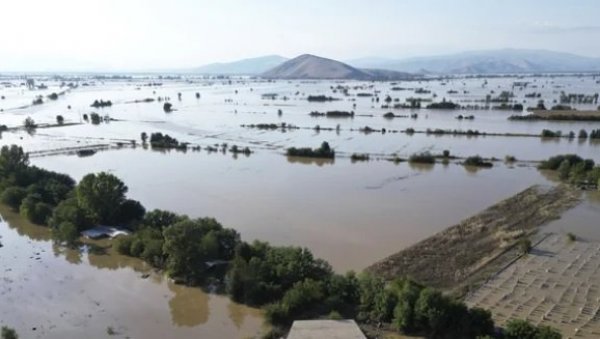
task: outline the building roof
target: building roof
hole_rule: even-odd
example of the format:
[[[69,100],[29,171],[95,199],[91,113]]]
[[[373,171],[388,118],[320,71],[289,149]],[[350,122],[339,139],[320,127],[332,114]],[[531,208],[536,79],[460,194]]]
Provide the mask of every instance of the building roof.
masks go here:
[[[293,324],[289,333],[287,339],[367,339],[354,320],[296,320]]]
[[[126,230],[114,227],[100,225],[93,228],[81,232],[82,235],[88,238],[92,239],[96,239],[104,237],[114,237],[120,235],[127,235],[131,233]]]

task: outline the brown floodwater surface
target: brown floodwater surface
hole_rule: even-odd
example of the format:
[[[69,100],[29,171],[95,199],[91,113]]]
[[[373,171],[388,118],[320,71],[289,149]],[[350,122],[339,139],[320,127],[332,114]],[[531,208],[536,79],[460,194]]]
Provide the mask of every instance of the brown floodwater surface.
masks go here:
[[[15,328],[22,338],[106,338],[109,327],[118,333],[117,338],[236,338],[255,337],[262,332],[263,320],[261,311],[231,302],[227,297],[205,293],[201,289],[176,285],[138,259],[118,255],[109,248],[104,254],[88,254],[54,245],[50,240],[49,229],[28,223],[3,206],[0,211],[4,219],[0,224],[0,240],[3,246],[0,250],[0,324]],[[141,274],[151,274],[144,280]],[[100,242],[99,246],[105,246],[107,242]]]
[[[395,133],[410,128],[420,131],[435,129],[539,135],[543,129],[578,133],[580,129],[600,129],[599,122],[510,121],[508,117],[521,112],[482,108],[463,110],[407,110],[381,106],[387,94],[399,105],[416,96],[429,101],[451,100],[465,106],[486,106],[485,97],[495,98],[502,91],[514,92],[510,102],[534,107],[540,98],[527,95],[537,91],[548,104],[559,101],[561,91],[591,95],[597,92],[596,76],[540,77],[536,76],[459,79],[402,82],[322,81],[266,81],[246,79],[156,79],[137,75],[127,80],[73,80],[81,85],[55,100],[30,107],[34,97],[60,91],[60,80],[49,78],[37,79],[48,85],[48,90],[31,91],[19,86],[20,79],[7,79],[15,86],[0,82],[2,120],[9,128],[21,126],[27,116],[40,124],[54,124],[59,113],[69,125],[27,131],[14,129],[0,134],[0,145],[18,144],[30,153],[31,164],[70,175],[77,180],[92,172],[107,171],[120,177],[129,188],[128,197],[139,200],[148,209],[160,208],[197,217],[210,216],[239,231],[246,242],[257,238],[278,245],[303,246],[330,262],[336,271],[359,270],[535,184],[556,184],[535,169],[535,162],[557,154],[574,153],[600,162],[599,141],[559,138],[481,136],[477,137]],[[24,338],[104,338],[109,325],[124,338],[231,338],[252,336],[261,331],[262,317],[260,311],[238,305],[224,297],[173,284],[139,260],[100,250],[82,253],[52,245],[48,229],[25,223],[9,211],[0,210],[7,222],[0,223],[0,279],[0,321],[18,329]],[[497,161],[492,169],[465,168],[454,161],[447,165],[395,164],[384,159],[396,155],[402,158],[424,151],[440,154],[446,150],[458,157],[477,155],[500,158],[510,155],[522,161],[512,165]],[[547,228],[600,239],[597,224],[600,202],[597,195],[588,194],[586,201]],[[155,151],[139,146],[141,133],[161,132],[203,148],[200,152]],[[285,157],[287,147],[317,147],[326,140],[336,152],[336,160]],[[311,111],[325,112],[335,110],[356,112],[353,119],[333,119],[308,116]],[[181,100],[172,101],[176,110],[165,114],[160,101],[132,103],[143,98],[176,97],[182,92]],[[304,128],[268,130],[242,127],[251,124],[280,124],[286,122]],[[112,149],[84,157],[66,154],[64,148]],[[83,119],[93,111],[113,119],[96,125]],[[250,156],[221,152],[233,145],[252,149]],[[307,95],[326,95],[340,99],[328,102],[307,102]],[[113,101],[112,107],[92,109],[89,104],[98,99]],[[350,154],[369,153],[371,161],[351,162]],[[398,115],[417,113],[418,117],[386,119],[381,116],[390,111]],[[572,104],[576,109],[596,109],[597,103]],[[456,119],[458,115],[474,115],[474,120]],[[416,93],[416,87],[426,89],[430,94]],[[361,92],[379,96],[381,101],[365,96]],[[368,127],[382,132],[362,133]],[[160,82],[161,86],[145,86],[149,82]],[[220,151],[207,153],[207,146]]]
[[[307,246],[315,255],[329,261],[337,271],[360,270],[373,262],[429,236],[475,213],[536,183],[545,184],[550,183],[533,167],[512,167],[499,162],[493,169],[474,169],[455,164],[418,165],[385,161],[352,162],[347,157],[332,161],[305,161],[270,152],[260,152],[235,160],[231,156],[218,153],[171,152],[166,154],[138,148],[96,153],[93,157],[59,156],[33,158],[32,163],[53,170],[68,173],[77,180],[89,172],[108,171],[120,177],[129,187],[129,197],[140,200],[147,209],[159,208],[170,210],[196,217],[213,216],[225,226],[238,230],[244,240],[260,239],[278,245]]]

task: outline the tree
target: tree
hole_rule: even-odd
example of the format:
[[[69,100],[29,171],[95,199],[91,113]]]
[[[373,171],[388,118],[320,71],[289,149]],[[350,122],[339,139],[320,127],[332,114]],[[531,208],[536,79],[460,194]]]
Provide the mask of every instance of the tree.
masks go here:
[[[415,305],[415,320],[419,327],[428,330],[435,330],[440,323],[442,314],[440,305],[443,305],[443,296],[440,292],[430,288],[424,288],[420,293]]]
[[[18,335],[16,331],[13,329],[6,326],[2,326],[1,331],[1,335],[2,339],[18,339]]]
[[[120,205],[117,211],[115,218],[116,222],[126,225],[130,225],[134,222],[139,221],[143,218],[145,213],[145,209],[141,203],[137,200],[127,199]]]
[[[323,260],[314,258],[311,252],[306,249],[294,247],[273,247],[264,242],[256,241],[252,244],[242,243],[235,248],[235,256],[230,265],[227,278],[227,293],[236,301],[254,305],[260,305],[277,300],[296,283],[308,279],[319,281],[327,280],[332,274],[331,267]]]
[[[49,225],[54,228],[58,228],[62,224],[66,222],[75,225],[78,231],[82,231],[88,228],[92,225],[92,223],[84,209],[78,205],[76,198],[69,198],[62,201],[54,208],[52,216],[49,220]]]
[[[42,225],[47,223],[48,219],[52,213],[52,206],[46,203],[42,202],[40,196],[37,194],[30,194],[24,198],[20,206],[19,213],[33,223]]]
[[[31,117],[27,117],[24,121],[24,125],[25,129],[30,130],[35,129],[37,126],[35,122]]]
[[[187,216],[181,216],[169,211],[155,209],[145,214],[143,219],[141,223],[142,225],[141,227],[161,230],[180,221],[187,219]]]
[[[409,332],[414,330],[416,326],[415,321],[415,310],[414,312],[415,305],[419,297],[422,287],[409,280],[393,282],[393,288],[396,292],[398,296],[398,302],[394,310],[394,315],[393,322],[396,328],[405,332]]]
[[[235,230],[229,229],[224,229],[221,224],[214,219],[210,218],[200,218],[198,219],[181,221],[167,228],[163,232],[164,240],[163,251],[167,258],[167,269],[170,275],[182,278],[190,283],[196,283],[200,281],[207,267],[207,262],[215,260],[230,260],[233,256],[235,247],[239,242],[239,235]]]
[[[19,172],[23,172],[29,164],[28,154],[23,151],[22,147],[15,145],[9,146],[3,146],[0,151],[0,175],[2,178],[6,178]]]
[[[324,291],[321,283],[311,279],[306,280],[296,283],[291,289],[287,291],[279,302],[269,306],[266,309],[266,317],[272,324],[283,325],[288,325],[295,319],[302,319],[304,314],[309,313],[316,303],[320,302],[324,297]]]
[[[89,174],[84,177],[76,187],[76,197],[79,206],[86,210],[93,221],[106,224],[110,224],[114,222],[120,207],[125,201],[125,195],[128,189],[126,185],[119,179],[115,176],[106,172],[102,172],[98,174]]]
[[[469,310],[469,316],[470,320],[469,327],[470,337],[476,337],[488,335],[493,335],[495,328],[493,319],[490,311],[475,307]]]
[[[14,209],[18,209],[21,204],[22,200],[27,196],[27,192],[24,188],[16,186],[6,188],[2,193],[1,198],[2,203],[7,205]]]

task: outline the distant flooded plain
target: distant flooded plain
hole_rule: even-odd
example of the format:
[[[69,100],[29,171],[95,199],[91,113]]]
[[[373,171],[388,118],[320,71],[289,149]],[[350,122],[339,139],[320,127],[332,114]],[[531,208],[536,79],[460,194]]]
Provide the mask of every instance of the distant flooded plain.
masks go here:
[[[15,86],[0,87],[1,125],[19,127],[27,116],[39,123],[54,124],[58,113],[74,125],[3,132],[0,145],[19,144],[31,153],[31,164],[71,175],[77,180],[91,172],[108,171],[120,177],[129,187],[129,196],[142,202],[147,209],[166,209],[196,217],[213,216],[225,226],[237,229],[245,240],[261,239],[277,245],[303,246],[330,262],[336,271],[357,270],[437,232],[534,184],[556,184],[536,169],[536,162],[561,153],[576,153],[600,162],[600,144],[590,140],[544,139],[538,137],[462,136],[392,133],[408,129],[476,130],[491,133],[541,134],[542,129],[559,130],[564,133],[600,128],[599,122],[536,122],[508,121],[510,115],[527,113],[486,109],[452,110],[418,110],[381,108],[387,95],[397,103],[416,96],[435,101],[449,100],[467,105],[510,90],[512,101],[535,107],[539,98],[526,95],[535,92],[551,107],[562,91],[592,95],[598,88],[596,77],[562,77],[476,78],[388,83],[319,81],[321,82],[187,79],[165,80],[138,78],[127,80],[83,80],[57,100],[29,107],[34,97],[62,90],[57,79],[38,79],[50,85],[47,90],[30,91],[19,85],[19,79],[9,79]],[[231,303],[227,298],[175,285],[137,260],[112,253],[92,254],[69,251],[53,246],[47,229],[29,224],[3,208],[4,222],[0,224],[0,270],[3,274],[0,299],[3,320],[32,337],[80,337],[86,331],[105,334],[108,326],[131,337],[251,337],[261,331],[262,320],[260,311]],[[492,169],[477,169],[460,166],[460,158],[447,164],[419,165],[386,160],[426,151],[438,154],[445,150],[459,157],[478,155],[498,158]],[[558,231],[580,230],[588,236],[600,238],[600,232],[590,225],[597,219],[600,202],[596,195],[588,195],[583,206],[569,212],[569,226],[559,220],[548,228]],[[159,152],[140,146],[140,133],[165,132],[181,141],[201,146],[201,150]],[[326,140],[337,152],[335,161],[285,157],[287,147],[317,147]],[[241,125],[284,122],[303,129],[261,130],[248,128]],[[355,118],[310,117],[310,111],[355,111]],[[176,110],[165,114],[160,101],[133,103],[136,99],[168,97]],[[82,158],[66,148],[85,146],[106,149]],[[82,117],[93,112],[108,116],[113,120],[93,126]],[[252,149],[249,156],[221,151],[223,143]],[[307,95],[327,95],[339,100],[324,102],[307,102]],[[95,109],[89,106],[96,99],[112,100],[113,106]],[[349,156],[354,153],[369,153],[370,161],[352,162]],[[417,118],[382,118],[389,110],[398,115],[418,114]],[[507,163],[501,160],[508,154],[523,162]],[[365,126],[386,132],[360,133]],[[473,120],[457,120],[458,114],[475,116]],[[596,109],[593,104],[578,104],[578,109]],[[219,145],[219,152],[208,152],[206,147]],[[161,82],[162,86],[145,86],[150,82]]]

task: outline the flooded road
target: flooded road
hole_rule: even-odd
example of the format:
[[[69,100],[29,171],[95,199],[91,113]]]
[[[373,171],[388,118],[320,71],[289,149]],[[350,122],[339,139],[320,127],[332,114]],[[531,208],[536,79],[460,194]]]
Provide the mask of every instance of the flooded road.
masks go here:
[[[15,328],[22,338],[105,338],[109,329],[114,330],[116,338],[238,338],[253,337],[261,333],[263,319],[260,311],[231,302],[227,297],[204,293],[201,289],[175,285],[140,260],[116,254],[110,249],[100,254],[89,254],[52,245],[48,229],[27,223],[17,215],[3,207],[0,212],[5,219],[0,222],[0,269],[2,281],[0,285],[0,324]],[[143,280],[144,273],[150,275]]]

